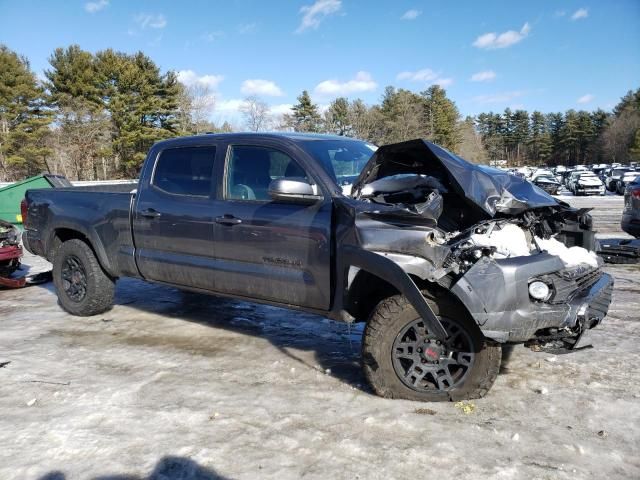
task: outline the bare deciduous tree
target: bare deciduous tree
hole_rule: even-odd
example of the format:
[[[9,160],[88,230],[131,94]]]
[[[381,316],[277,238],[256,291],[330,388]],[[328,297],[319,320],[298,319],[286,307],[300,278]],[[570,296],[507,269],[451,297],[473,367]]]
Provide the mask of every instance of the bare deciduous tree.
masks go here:
[[[634,142],[636,133],[640,127],[640,114],[632,109],[628,109],[621,112],[619,116],[613,117],[603,134],[603,138],[605,150],[611,162],[626,162],[630,160],[630,149]]]
[[[178,101],[177,114],[179,131],[184,134],[198,134],[203,132],[209,130],[211,125],[209,119],[215,109],[215,95],[208,85],[197,83],[189,86],[183,85],[178,96]]]
[[[240,110],[243,115],[247,128],[251,131],[257,132],[266,129],[269,123],[270,117],[270,111],[269,107],[266,103],[255,96],[248,96],[244,101],[240,109]]]

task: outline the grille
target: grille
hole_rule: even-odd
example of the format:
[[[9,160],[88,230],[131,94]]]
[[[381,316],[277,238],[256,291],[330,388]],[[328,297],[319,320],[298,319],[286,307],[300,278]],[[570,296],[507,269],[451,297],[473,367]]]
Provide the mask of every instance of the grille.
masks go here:
[[[564,303],[571,300],[578,293],[592,286],[601,277],[602,273],[599,269],[590,267],[581,266],[562,270],[546,276],[552,284],[554,288],[554,293],[548,303],[555,304]]]

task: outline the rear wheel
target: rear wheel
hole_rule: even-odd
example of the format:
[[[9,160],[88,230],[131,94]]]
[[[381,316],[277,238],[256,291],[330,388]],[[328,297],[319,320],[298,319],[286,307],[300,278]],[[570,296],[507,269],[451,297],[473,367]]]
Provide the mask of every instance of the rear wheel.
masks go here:
[[[444,341],[438,340],[427,328],[424,322],[404,296],[397,295],[387,298],[378,304],[371,316],[365,330],[363,342],[363,368],[365,376],[377,394],[384,397],[424,401],[444,401],[477,398],[484,396],[490,389],[498,374],[501,360],[501,347],[497,344],[487,342],[478,327],[462,306],[448,297],[426,297],[448,334]]]
[[[100,314],[112,308],[115,288],[115,281],[105,273],[96,258],[92,250],[86,243],[79,239],[73,239],[62,243],[56,252],[53,261],[53,278],[60,305],[69,313],[79,316],[88,316]]]

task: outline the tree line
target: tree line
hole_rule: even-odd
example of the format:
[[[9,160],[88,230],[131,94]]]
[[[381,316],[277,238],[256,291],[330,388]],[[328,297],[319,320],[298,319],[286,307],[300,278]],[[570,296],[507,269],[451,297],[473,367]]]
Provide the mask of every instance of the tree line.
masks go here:
[[[212,132],[228,132],[236,129],[227,122],[217,126],[209,120],[215,109],[215,95],[203,84],[183,85],[173,71],[164,72],[144,53],[129,54],[108,49],[93,54],[76,45],[56,49],[49,58],[49,67],[40,80],[31,69],[28,59],[0,44],[0,181],[16,180],[42,172],[62,173],[71,179],[99,179],[135,177],[149,147],[156,141],[176,136]],[[454,103],[440,86],[434,85],[419,93],[387,86],[378,104],[368,105],[360,99],[337,98],[322,112],[306,90],[302,92],[289,113],[277,117],[271,114],[269,106],[257,96],[247,97],[240,108],[245,128],[253,131],[276,130],[329,133],[360,138],[379,145],[417,138],[426,138],[476,163],[504,161],[511,166],[525,165],[624,162],[640,159],[640,89],[628,92],[610,113],[602,110],[547,113],[507,109],[500,113],[484,113],[463,119]]]

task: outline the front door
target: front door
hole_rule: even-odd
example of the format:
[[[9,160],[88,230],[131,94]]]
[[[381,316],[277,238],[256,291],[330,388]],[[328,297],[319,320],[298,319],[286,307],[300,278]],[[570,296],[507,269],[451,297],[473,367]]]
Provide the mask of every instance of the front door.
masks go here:
[[[329,198],[311,205],[280,203],[271,200],[268,191],[270,182],[277,178],[305,178],[314,182],[309,175],[291,155],[279,149],[255,145],[231,145],[227,148],[222,186],[215,208],[214,229],[217,280],[216,289],[221,292],[317,309],[328,309],[330,305],[331,202]]]
[[[160,151],[156,158],[152,174],[145,177],[150,180],[141,185],[136,201],[133,223],[134,237],[136,249],[136,259],[140,272],[145,279],[211,290],[215,290],[213,269],[214,257],[212,211],[214,183],[212,177],[216,146],[203,146],[168,148]]]

